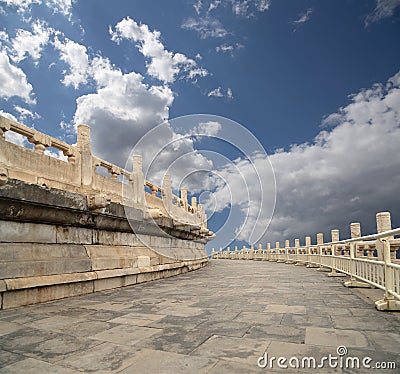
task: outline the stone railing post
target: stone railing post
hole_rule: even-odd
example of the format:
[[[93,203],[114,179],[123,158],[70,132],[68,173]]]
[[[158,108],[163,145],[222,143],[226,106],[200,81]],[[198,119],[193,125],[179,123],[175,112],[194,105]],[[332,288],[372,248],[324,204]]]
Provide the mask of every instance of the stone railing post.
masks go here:
[[[377,232],[378,234],[392,229],[391,220],[391,216],[390,212],[380,212],[376,214],[376,218]],[[396,260],[396,254],[395,250],[391,250],[391,256],[392,260]],[[390,236],[385,238],[387,240],[391,241],[390,240],[394,239],[394,236]],[[390,242],[389,243],[388,241],[389,245],[390,247]]]
[[[318,267],[320,266],[316,264],[316,255],[318,254],[320,246],[319,248],[318,244],[323,243],[323,235],[322,237],[322,243],[321,241],[321,234],[317,234],[317,246],[312,246],[311,245],[311,237],[309,241],[310,243],[309,249],[308,251],[310,255],[309,258],[309,263],[305,266],[311,268]],[[307,238],[306,236],[306,240],[307,242]]]
[[[93,177],[94,171],[92,153],[90,143],[90,127],[84,124],[78,125],[77,134],[77,146],[79,150],[80,154],[81,172],[81,184],[83,188],[91,188],[93,181]]]
[[[396,289],[395,282],[394,270],[391,266],[392,263],[391,258],[391,254],[390,243],[388,238],[377,239],[377,247],[382,251],[383,255],[383,259],[385,263],[384,267],[385,289],[385,293],[384,298],[375,302],[375,305],[377,309],[382,311],[386,310],[391,311],[400,311],[400,301],[395,298],[390,292]],[[388,230],[382,230],[383,232]]]
[[[331,271],[328,275],[328,276],[333,277],[344,277],[347,275],[346,274],[338,272],[337,271],[337,263],[336,259],[337,251],[337,245],[335,244],[331,246],[331,250],[330,248],[332,258],[331,259],[332,264]],[[331,240],[332,242],[336,242],[340,240],[340,234],[338,229],[333,229],[335,230],[331,230]]]
[[[171,179],[170,175],[165,174],[163,181],[162,190],[162,197],[164,206],[169,216],[172,216],[172,194]]]
[[[310,256],[311,246],[311,238],[310,236],[306,236],[305,239],[305,248],[307,257],[306,264],[310,262],[311,258]]]
[[[187,191],[187,188],[182,188],[180,191],[180,197],[183,202],[185,211],[189,210],[188,209]]]
[[[296,265],[298,265],[301,257],[299,251],[300,253],[300,240],[297,238],[295,238],[294,241],[294,250]]]
[[[351,238],[357,238],[361,237],[361,227],[360,223],[356,222],[350,224],[350,228]],[[358,247],[356,243],[355,252],[355,256],[358,257],[357,250],[358,252]],[[348,252],[347,247],[347,245],[345,251],[344,255],[346,255],[346,252]]]
[[[133,186],[133,203],[140,207],[144,208],[145,203],[144,176],[142,169],[142,156],[138,155],[133,155],[132,161],[133,163],[133,169],[131,178]]]
[[[392,229],[390,212],[380,212],[376,214],[376,218],[377,232],[378,234]],[[396,254],[395,250],[391,250],[391,256],[392,260],[396,260]],[[382,251],[377,251],[378,253],[378,257],[383,260],[383,255]],[[390,240],[394,239],[394,236],[390,236],[385,238],[385,239],[389,240],[389,247],[390,245]]]
[[[196,197],[192,197],[191,200],[191,205],[195,212],[196,212],[197,204],[197,199]]]
[[[355,278],[356,272],[357,274],[357,266],[355,258],[356,258],[356,242],[351,242],[350,245],[350,280],[343,284],[347,287],[355,287],[366,288],[370,288],[370,285],[366,283],[360,281]]]

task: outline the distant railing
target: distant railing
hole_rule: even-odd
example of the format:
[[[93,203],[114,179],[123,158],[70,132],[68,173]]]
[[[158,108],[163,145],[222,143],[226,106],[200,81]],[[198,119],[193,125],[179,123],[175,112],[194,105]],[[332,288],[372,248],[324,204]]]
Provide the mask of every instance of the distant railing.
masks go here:
[[[86,194],[93,208],[99,208],[110,202],[123,203],[142,209],[154,218],[163,216],[172,218],[176,224],[193,225],[204,236],[213,237],[213,233],[207,229],[207,218],[196,198],[192,197],[191,205],[188,201],[186,188],[181,189],[179,197],[172,193],[171,178],[166,174],[162,188],[144,179],[142,168],[142,158],[138,155],[133,155],[133,171],[129,171],[93,155],[90,144],[90,127],[86,125],[79,125],[77,129],[77,145],[71,145],[24,125],[18,123],[0,115],[0,184],[9,178],[16,179],[45,186]],[[33,150],[7,141],[5,136],[6,132],[13,132],[26,137],[26,141],[34,145]],[[47,154],[46,149],[51,146],[67,157],[67,162]],[[108,177],[97,172],[97,167],[103,167],[110,175]]]
[[[350,224],[351,239],[339,240],[339,230],[331,230],[331,242],[324,243],[322,233],[317,234],[317,243],[313,245],[309,236],[305,237],[305,245],[301,247],[299,239],[295,239],[294,246],[290,246],[289,240],[285,240],[285,247],[281,248],[278,241],[273,249],[269,242],[264,250],[260,243],[257,249],[244,247],[239,251],[237,247],[232,252],[229,247],[225,250],[216,251],[212,248],[212,258],[229,259],[245,259],[280,262],[298,265],[305,265],[310,268],[317,268],[321,271],[327,271],[331,277],[344,276],[351,277],[344,285],[348,287],[375,287],[385,291],[384,298],[375,303],[376,309],[382,310],[400,311],[400,260],[395,257],[400,245],[400,239],[395,237],[400,235],[400,228],[392,229],[390,212],[381,212],[376,215],[377,225],[377,234],[361,236],[361,228],[359,223]]]

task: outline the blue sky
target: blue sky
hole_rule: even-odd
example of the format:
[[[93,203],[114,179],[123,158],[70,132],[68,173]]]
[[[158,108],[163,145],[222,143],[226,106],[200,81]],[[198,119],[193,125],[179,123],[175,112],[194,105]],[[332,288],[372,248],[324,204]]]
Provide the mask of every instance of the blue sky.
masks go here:
[[[83,121],[92,127],[94,154],[123,166],[131,149],[138,139],[165,120],[171,120],[171,126],[159,135],[154,148],[160,147],[177,134],[173,119],[184,115],[209,114],[228,118],[247,128],[267,151],[275,176],[276,190],[270,180],[254,182],[254,171],[247,168],[246,157],[252,160],[256,173],[266,169],[266,158],[254,158],[255,151],[242,139],[246,155],[235,152],[223,142],[186,140],[156,164],[160,168],[152,173],[156,181],[171,162],[171,153],[191,155],[184,158],[175,176],[179,181],[194,170],[206,169],[213,172],[188,182],[188,187],[195,192],[212,191],[216,203],[206,205],[207,211],[216,210],[210,225],[217,232],[223,225],[230,209],[237,208],[238,215],[229,234],[221,233],[212,244],[218,247],[227,243],[236,236],[238,243],[292,239],[339,227],[348,237],[348,223],[360,221],[365,233],[374,231],[374,216],[377,211],[392,210],[393,225],[400,225],[400,200],[398,192],[400,93],[400,51],[398,44],[400,33],[400,0],[357,1],[351,0],[322,1],[310,0],[223,0],[219,1],[175,0],[168,1],[36,0],[2,0],[0,4],[0,96],[2,113],[46,133],[71,143],[75,143],[75,126]],[[243,201],[243,186],[237,183],[233,165],[245,181],[253,201]],[[225,164],[198,150],[207,147],[226,156]],[[224,132],[216,125],[209,135],[219,137]],[[262,195],[268,203],[266,210],[257,202]],[[257,239],[250,234],[250,227],[259,227]],[[226,199],[226,185],[231,189],[230,199]],[[255,184],[261,185],[263,192],[253,190]],[[13,141],[23,143],[22,139],[14,137]]]

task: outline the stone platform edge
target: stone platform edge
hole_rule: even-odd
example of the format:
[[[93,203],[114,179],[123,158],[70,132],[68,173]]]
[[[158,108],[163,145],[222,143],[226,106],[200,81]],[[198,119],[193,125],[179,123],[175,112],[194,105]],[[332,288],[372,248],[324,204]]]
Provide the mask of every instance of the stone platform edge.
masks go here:
[[[100,209],[90,209],[86,195],[9,179],[6,184],[0,186],[0,309],[6,309],[116,288],[173,276],[204,267],[208,262],[205,246],[207,241],[189,226],[175,226],[172,218],[162,217],[157,222],[145,219],[140,209],[130,208],[131,219],[128,223],[122,204],[114,203]]]
[[[207,258],[202,259],[183,261],[173,263],[133,268],[114,269],[79,273],[59,274],[53,275],[0,280],[0,301],[1,309],[7,309],[75,296],[133,285],[141,283],[170,277],[196,270],[206,266],[208,262]]]

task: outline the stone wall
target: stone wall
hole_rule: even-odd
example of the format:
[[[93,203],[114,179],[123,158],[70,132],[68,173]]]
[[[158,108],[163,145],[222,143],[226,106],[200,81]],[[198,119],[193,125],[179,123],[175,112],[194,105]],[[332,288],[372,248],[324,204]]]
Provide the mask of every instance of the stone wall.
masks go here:
[[[112,203],[105,208],[90,209],[84,195],[36,185],[17,180],[10,179],[0,189],[0,304],[3,309],[120,287],[176,275],[203,267],[207,264],[204,238],[184,239],[191,233],[184,226],[180,231],[173,227],[172,218],[162,218],[162,222],[158,222],[157,229],[153,220],[145,221],[141,210],[135,209],[136,222],[127,222],[122,204]],[[152,244],[150,248],[142,243],[142,239]],[[165,234],[160,236],[159,226]],[[173,230],[174,236],[170,235],[169,230]],[[130,225],[136,228],[134,233]]]
[[[183,188],[179,197],[172,192],[171,177],[165,174],[162,188],[145,179],[142,170],[142,160],[140,155],[132,155],[133,170],[129,171],[92,155],[90,144],[90,128],[86,125],[78,126],[77,145],[70,145],[33,129],[0,116],[0,308],[4,309],[124,286],[176,275],[203,267],[208,262],[204,245],[215,236],[207,227],[207,217],[194,196],[190,205],[187,199],[187,190]],[[26,147],[14,144],[6,140],[5,134],[11,131],[26,137]],[[49,146],[65,155],[65,160],[53,157],[46,150]],[[102,175],[97,172],[98,167],[105,169],[109,176]]]

